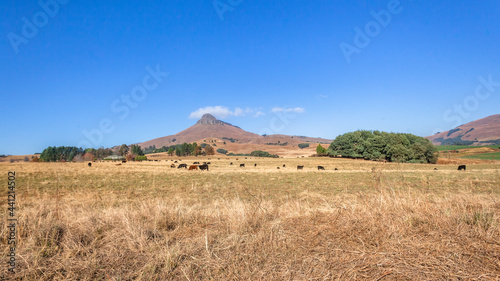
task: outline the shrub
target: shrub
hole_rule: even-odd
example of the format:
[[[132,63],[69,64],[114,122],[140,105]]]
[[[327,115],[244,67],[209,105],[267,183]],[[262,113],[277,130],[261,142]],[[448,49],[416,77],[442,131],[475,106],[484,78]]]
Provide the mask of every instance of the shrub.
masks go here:
[[[220,148],[215,152],[222,154],[226,154],[229,152],[225,149]]]
[[[302,149],[305,148],[309,147],[309,143],[300,143],[299,145],[298,143],[298,147]]]
[[[134,161],[145,161],[147,160],[147,156],[136,156],[134,159]]]

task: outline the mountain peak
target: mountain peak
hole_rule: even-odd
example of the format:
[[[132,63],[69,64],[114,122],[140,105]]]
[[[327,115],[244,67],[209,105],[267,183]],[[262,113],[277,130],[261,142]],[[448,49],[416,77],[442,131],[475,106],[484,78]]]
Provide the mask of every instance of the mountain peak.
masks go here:
[[[228,123],[219,120],[212,115],[207,113],[205,114],[204,114],[200,120],[198,120],[196,124],[208,125],[221,124],[226,124]]]

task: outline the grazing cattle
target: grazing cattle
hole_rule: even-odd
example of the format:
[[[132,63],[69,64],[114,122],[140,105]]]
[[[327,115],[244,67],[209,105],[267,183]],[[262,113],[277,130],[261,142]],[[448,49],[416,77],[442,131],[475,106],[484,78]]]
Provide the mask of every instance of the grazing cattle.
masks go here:
[[[201,165],[199,166],[200,170],[207,170],[208,171],[209,170],[209,166],[206,164]]]
[[[88,165],[88,167],[91,167],[92,165],[93,164],[89,162]]]
[[[317,166],[318,170],[324,170],[326,169],[322,166]]]
[[[198,162],[193,162],[193,164],[201,164]]]
[[[337,171],[339,169],[337,168],[333,169]]]
[[[119,163],[117,164],[115,165],[118,166],[122,165],[123,164]]]
[[[174,168],[176,167],[175,164],[170,164],[172,165],[169,167]]]
[[[233,162],[231,162],[230,165],[233,165]]]
[[[239,160],[237,157],[236,160]]]
[[[297,170],[301,170],[305,167],[302,165],[298,165],[297,168]]]
[[[122,160],[122,163],[126,163],[127,161],[126,160]]]
[[[244,158],[247,159],[247,157]]]
[[[178,163],[178,161],[174,161],[174,163]]]
[[[462,165],[458,166],[458,168],[459,172],[460,170],[464,170],[465,172],[466,168],[466,165]]]
[[[255,163],[254,166],[255,167],[258,165]]]
[[[284,163],[283,166],[284,167],[286,167]]]
[[[434,170],[439,170],[436,168],[434,168]]]
[[[245,164],[240,164],[240,167],[245,167]]]
[[[217,159],[220,160],[220,158]]]
[[[196,165],[191,165],[188,170],[190,171],[191,170],[197,170],[198,168],[198,166]]]
[[[280,169],[280,167],[277,167],[277,169]]]
[[[212,164],[209,162],[205,163],[208,164]]]
[[[187,168],[187,164],[181,164],[176,168]]]

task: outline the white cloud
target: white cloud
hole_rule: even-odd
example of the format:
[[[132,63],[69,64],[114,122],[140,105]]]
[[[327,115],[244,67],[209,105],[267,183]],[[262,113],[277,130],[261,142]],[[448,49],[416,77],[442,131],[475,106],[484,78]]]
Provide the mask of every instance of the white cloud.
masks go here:
[[[291,108],[287,108],[275,107],[270,111],[275,112],[290,112],[299,113],[303,113],[306,111],[303,108],[299,107]]]
[[[253,117],[257,118],[258,117],[262,115],[265,115],[265,113],[261,111],[256,111]]]
[[[206,107],[197,109],[197,110],[191,113],[190,112],[189,118],[193,119],[197,119],[201,118],[204,114],[208,113],[211,114],[220,119],[225,118],[229,116],[240,117],[240,116],[244,116],[247,114],[253,113],[254,111],[253,109],[247,108],[244,111],[242,108],[238,107],[234,108],[234,110],[230,110],[230,109],[224,106],[208,106]]]

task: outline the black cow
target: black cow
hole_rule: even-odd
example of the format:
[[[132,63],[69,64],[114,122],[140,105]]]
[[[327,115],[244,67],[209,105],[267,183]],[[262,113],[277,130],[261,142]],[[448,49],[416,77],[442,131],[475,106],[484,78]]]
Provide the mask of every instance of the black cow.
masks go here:
[[[436,168],[434,168],[434,170],[439,170]]]
[[[284,167],[286,167],[284,163],[283,166]]]
[[[233,162],[231,162],[230,165],[233,165]]]
[[[178,163],[178,161],[174,161],[174,163]]]
[[[198,162],[193,162],[193,164],[201,164]]]
[[[458,166],[458,168],[459,172],[460,170],[464,170],[465,172],[466,168],[466,165],[462,165]]]
[[[212,163],[208,162],[206,164],[210,165]]]
[[[174,168],[176,167],[175,164],[170,164],[172,165],[169,167]]]
[[[197,167],[201,170],[207,170],[208,171],[209,170],[209,166],[206,164],[202,164],[204,165],[200,165]]]
[[[254,166],[255,167],[258,165],[255,163]]]
[[[127,161],[126,160],[122,160],[122,163],[126,163]]]
[[[240,167],[245,167],[245,164],[240,164]]]
[[[176,168],[187,168],[187,164],[181,164]]]
[[[303,170],[304,166],[302,165],[298,165],[297,168],[297,170]]]
[[[338,170],[338,168],[336,168],[333,170]]]
[[[92,165],[93,164],[89,162],[88,165],[88,167],[91,167]]]
[[[324,170],[326,169],[322,166],[317,166],[318,170]]]

